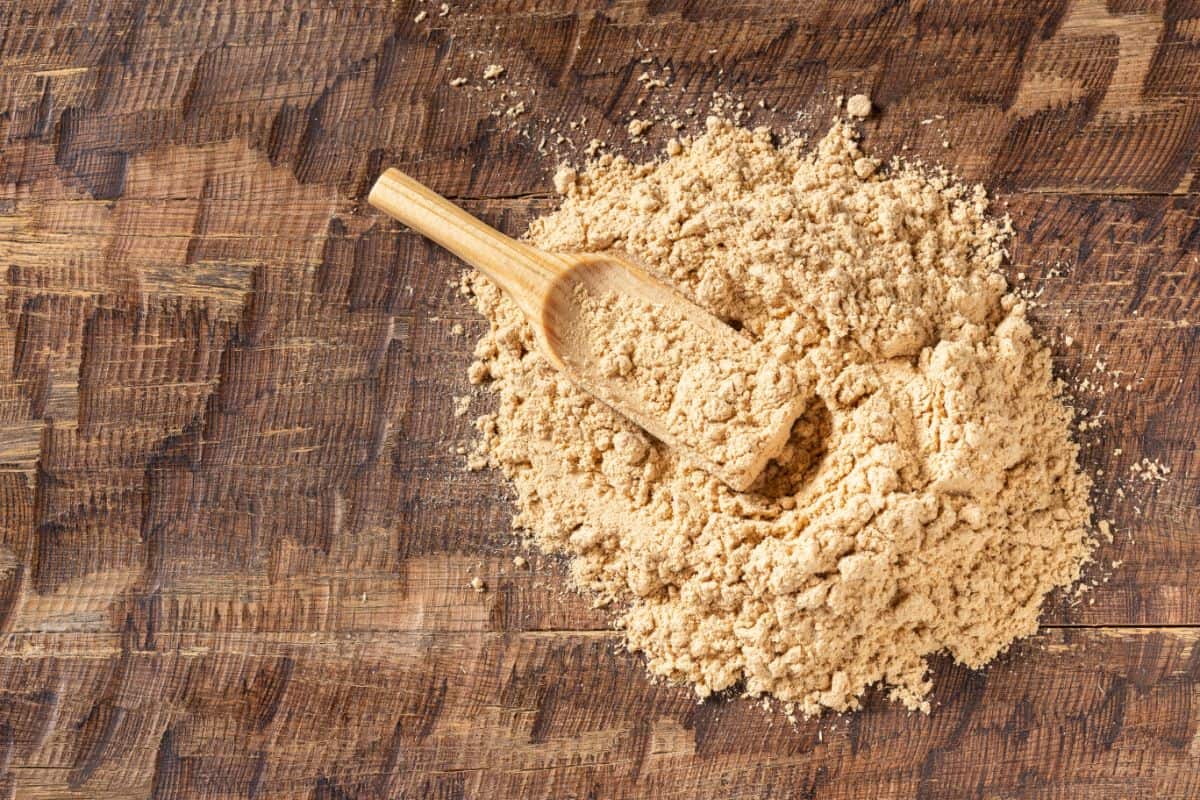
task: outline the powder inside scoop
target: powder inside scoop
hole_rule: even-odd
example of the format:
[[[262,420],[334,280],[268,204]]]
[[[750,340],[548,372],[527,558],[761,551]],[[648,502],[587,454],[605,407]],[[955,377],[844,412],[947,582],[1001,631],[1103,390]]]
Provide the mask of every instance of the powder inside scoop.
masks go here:
[[[612,291],[597,296],[577,285],[574,297],[582,327],[577,336],[587,346],[578,368],[583,372],[597,372],[603,385],[645,413],[648,431],[679,446],[679,456],[693,459],[733,487],[743,489],[750,485],[767,460],[778,455],[786,442],[791,424],[805,407],[812,379],[809,369],[798,375],[796,369],[776,359],[769,349],[760,346],[714,319],[696,321],[672,306]]]
[[[629,648],[642,652],[652,673],[689,684],[701,695],[733,688],[793,702],[806,714],[855,708],[866,688],[877,683],[910,708],[928,708],[927,656],[943,650],[969,667],[981,667],[1019,637],[1034,633],[1044,595],[1075,580],[1091,549],[1088,477],[1080,471],[1048,351],[1037,339],[1000,273],[1007,224],[988,215],[985,191],[900,163],[885,171],[859,149],[852,128],[837,123],[812,150],[712,118],[703,136],[671,146],[667,160],[642,165],[605,155],[580,172],[561,172],[562,207],[530,225],[529,238],[543,248],[567,252],[624,249],[715,315],[742,321],[742,335],[814,386],[811,400],[783,448],[750,491],[737,492],[661,445],[555,371],[538,352],[518,310],[481,276],[471,274],[466,283],[491,329],[477,344],[472,379],[489,382],[497,407],[477,422],[481,437],[473,463],[502,469],[518,493],[514,524],[544,550],[569,555],[573,582],[613,606]],[[719,388],[694,399],[702,413],[723,414],[738,392],[725,393]],[[618,353],[601,356],[616,371],[629,367]]]

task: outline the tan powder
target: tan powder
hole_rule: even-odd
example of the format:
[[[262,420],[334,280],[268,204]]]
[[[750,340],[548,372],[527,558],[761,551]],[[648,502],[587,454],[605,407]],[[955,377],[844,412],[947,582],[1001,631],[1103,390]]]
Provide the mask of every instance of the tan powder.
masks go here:
[[[586,344],[589,359],[606,381],[606,385],[654,420],[664,438],[688,450],[682,457],[698,457],[735,488],[743,488],[757,475],[767,458],[775,458],[786,443],[788,431],[807,403],[812,381],[809,369],[801,378],[789,363],[730,328],[720,331],[685,316],[680,310],[641,298],[611,293],[599,298],[577,285],[575,301],[580,313],[580,340]]]
[[[654,124],[653,120],[635,119],[630,120],[627,130],[631,138],[638,138],[643,136]]]
[[[1046,592],[1074,582],[1090,551],[1088,479],[1079,469],[1048,351],[1032,334],[1023,305],[999,275],[1007,226],[988,215],[985,192],[902,164],[881,172],[860,151],[851,128],[838,123],[809,154],[797,142],[776,147],[768,130],[747,131],[714,117],[704,135],[673,148],[667,161],[639,165],[605,154],[580,173],[562,173],[563,206],[530,226],[529,239],[546,249],[575,252],[620,247],[656,269],[660,277],[723,319],[738,320],[754,345],[815,378],[814,396],[783,451],[748,492],[736,492],[668,450],[547,366],[517,308],[477,274],[466,281],[491,329],[477,344],[471,380],[490,382],[498,408],[476,422],[481,438],[471,464],[498,466],[516,486],[518,512],[513,520],[542,550],[568,554],[575,583],[615,607],[629,648],[643,652],[652,673],[692,685],[700,696],[732,688],[796,703],[804,714],[855,708],[867,687],[877,684],[910,708],[928,708],[927,656],[944,651],[969,668],[981,667],[1019,637],[1033,634]]]
[[[869,96],[862,94],[857,94],[850,97],[846,103],[846,111],[849,116],[859,118],[865,118],[871,115],[872,109],[872,102]]]

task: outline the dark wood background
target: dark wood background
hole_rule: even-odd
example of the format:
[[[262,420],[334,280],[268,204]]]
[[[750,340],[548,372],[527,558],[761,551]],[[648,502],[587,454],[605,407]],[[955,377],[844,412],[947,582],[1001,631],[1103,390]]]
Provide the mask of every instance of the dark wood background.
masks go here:
[[[77,798],[1164,798],[1200,797],[1200,360],[1200,1],[896,2],[455,0],[443,16],[435,3],[273,0],[127,2],[11,0],[0,5],[0,715],[0,798]],[[1116,526],[1092,573],[1112,578],[1081,598],[1057,597],[1047,607],[1044,630],[980,673],[938,662],[932,715],[907,714],[872,694],[863,713],[792,725],[745,699],[697,703],[686,689],[653,684],[585,599],[563,592],[563,566],[532,555],[529,569],[514,568],[508,492],[495,474],[464,472],[455,448],[470,441],[469,418],[452,415],[480,323],[453,288],[462,265],[363,207],[366,188],[384,165],[397,164],[511,233],[552,204],[549,175],[594,136],[635,157],[657,153],[672,129],[660,122],[637,144],[623,132],[631,117],[698,108],[683,131],[696,131],[714,91],[744,100],[752,121],[815,135],[829,125],[837,95],[869,91],[880,111],[862,126],[869,150],[941,162],[994,190],[1018,230],[1009,273],[1040,296],[1036,316],[1081,407],[1102,424],[1081,434],[1101,514]],[[1144,457],[1170,465],[1168,481],[1142,481],[1129,470]],[[500,81],[480,79],[489,62],[507,67]],[[665,88],[637,80],[642,71],[671,79]]]

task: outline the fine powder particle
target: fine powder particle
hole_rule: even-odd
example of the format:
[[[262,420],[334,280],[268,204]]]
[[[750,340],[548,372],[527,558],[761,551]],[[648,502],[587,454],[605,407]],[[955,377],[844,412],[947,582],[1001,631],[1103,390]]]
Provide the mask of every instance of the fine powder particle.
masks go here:
[[[869,96],[862,94],[857,94],[852,96],[847,100],[846,107],[846,111],[849,116],[859,118],[865,118],[871,115],[872,109],[872,102]]]
[[[575,288],[575,303],[581,314],[579,338],[586,347],[585,357],[608,389],[643,412],[661,431],[662,437],[681,447],[734,488],[746,488],[761,471],[767,459],[776,457],[787,441],[788,431],[806,405],[811,379],[798,377],[795,370],[769,350],[757,345],[730,328],[722,331],[687,317],[680,310],[642,298],[609,292],[602,297],[593,296],[581,285]],[[628,454],[633,458],[645,458],[640,448]]]
[[[490,383],[498,408],[476,421],[481,438],[471,464],[498,466],[516,487],[515,524],[543,551],[567,554],[575,584],[613,606],[628,648],[644,653],[653,674],[691,684],[700,696],[731,688],[796,704],[804,715],[855,708],[868,686],[879,685],[908,707],[928,710],[927,656],[944,651],[969,668],[980,668],[1020,637],[1034,633],[1044,595],[1076,580],[1091,550],[1089,478],[1081,472],[1048,351],[1032,334],[1024,306],[999,273],[1008,226],[988,215],[985,192],[901,163],[883,171],[859,150],[852,127],[837,123],[810,153],[794,142],[777,147],[767,129],[749,131],[712,117],[704,134],[675,148],[665,161],[638,165],[604,154],[581,173],[562,172],[563,207],[530,225],[529,240],[556,252],[623,249],[655,269],[659,277],[719,317],[740,322],[744,336],[814,378],[812,398],[782,452],[746,492],[735,492],[573,386],[536,351],[531,331],[514,305],[477,273],[465,283],[491,327],[477,344],[471,379]]]
[[[638,138],[644,135],[646,131],[653,127],[654,123],[652,120],[644,120],[635,118],[630,121],[627,128],[629,134],[631,138]]]

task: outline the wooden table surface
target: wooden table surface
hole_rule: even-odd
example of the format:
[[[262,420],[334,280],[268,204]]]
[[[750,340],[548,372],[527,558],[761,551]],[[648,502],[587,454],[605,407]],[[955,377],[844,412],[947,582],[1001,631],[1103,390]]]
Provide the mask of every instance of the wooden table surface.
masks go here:
[[[1091,798],[1200,798],[1200,197],[1200,2],[1136,0],[791,3],[762,0],[453,0],[444,13],[435,3],[345,0],[163,0],[159,2],[11,0],[0,5],[0,667],[0,797],[29,798]],[[364,207],[366,188],[384,165],[398,165],[512,233],[552,205],[550,174],[594,137],[631,156],[655,155],[672,131],[660,122],[637,144],[624,131],[630,119],[697,108],[684,131],[696,131],[714,91],[744,100],[752,122],[817,135],[830,123],[837,95],[869,91],[879,112],[862,126],[868,150],[940,162],[992,189],[1018,230],[1008,273],[1039,296],[1036,317],[1081,408],[1101,424],[1083,433],[1085,463],[1098,474],[1097,508],[1116,530],[1093,573],[1111,578],[1078,600],[1058,596],[1046,607],[1044,630],[980,673],[938,661],[932,715],[910,714],[871,694],[862,713],[791,724],[745,699],[697,703],[687,689],[653,684],[586,599],[563,591],[563,565],[541,556],[516,569],[508,490],[494,473],[467,473],[455,448],[471,440],[470,417],[454,417],[474,336],[484,328],[453,287],[462,265]],[[1167,481],[1143,480],[1131,469],[1144,458],[1172,467]],[[507,68],[501,80],[481,79],[490,63]]]

